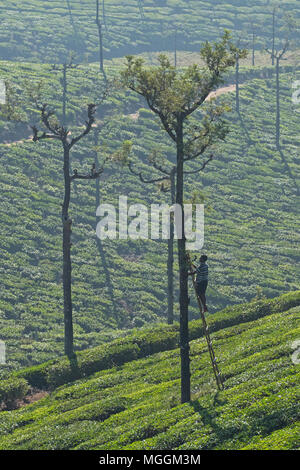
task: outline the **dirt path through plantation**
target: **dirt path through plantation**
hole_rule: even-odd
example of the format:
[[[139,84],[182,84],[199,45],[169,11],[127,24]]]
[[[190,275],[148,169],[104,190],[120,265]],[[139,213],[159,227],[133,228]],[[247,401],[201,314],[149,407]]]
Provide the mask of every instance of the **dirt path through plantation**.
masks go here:
[[[19,140],[18,141],[6,142],[6,141],[2,144],[7,146],[9,147],[13,145],[21,144],[30,142],[31,141],[32,141],[33,136],[31,136],[27,139]]]
[[[208,96],[205,101],[209,101],[214,98],[216,98],[221,95],[236,91],[236,85],[227,85],[229,86],[219,88],[215,91],[211,92]],[[240,87],[244,86],[242,85],[244,84],[240,84]]]

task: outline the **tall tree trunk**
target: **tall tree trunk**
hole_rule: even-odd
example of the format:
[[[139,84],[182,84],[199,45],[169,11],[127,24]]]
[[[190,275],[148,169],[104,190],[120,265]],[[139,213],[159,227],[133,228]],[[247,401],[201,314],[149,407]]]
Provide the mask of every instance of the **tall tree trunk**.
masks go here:
[[[100,72],[102,73],[105,80],[106,82],[106,76],[104,68],[104,64],[103,43],[103,39],[102,24],[100,19],[99,18],[99,0],[96,0],[96,22],[98,30],[99,44],[99,56]]]
[[[78,35],[78,34],[76,26],[73,19],[72,11],[71,7],[70,2],[69,0],[66,0],[69,13],[70,21],[71,24],[73,28],[75,40],[77,43]]]
[[[98,25],[99,47],[99,56],[100,70],[103,74],[104,70],[103,55],[103,41],[102,26],[100,22],[99,21]]]
[[[138,0],[138,4],[140,12],[141,19],[144,19],[145,18],[143,6],[142,0]]]
[[[68,144],[64,142],[64,172],[65,190],[64,199],[62,207],[63,242],[63,282],[64,304],[64,315],[65,337],[65,354],[69,357],[73,356],[74,353],[73,348],[73,330],[72,307],[71,276],[71,229],[72,221],[69,217],[68,211],[69,209],[71,188],[70,171],[70,149]]]
[[[275,47],[275,11],[276,11],[274,7],[273,11],[272,26],[272,64],[274,67]]]
[[[66,111],[67,93],[67,64],[63,64],[63,76],[62,80],[63,94],[63,100],[62,106],[63,104],[62,120],[62,124],[65,128],[66,124]]]
[[[107,26],[106,18],[105,7],[105,0],[103,0],[102,3],[103,20],[103,22],[106,30],[108,29]]]
[[[276,61],[276,148],[280,150],[280,60],[277,56]]]
[[[235,80],[236,82],[236,111],[239,115],[240,113],[240,103],[239,86],[239,57],[237,57],[236,64]]]
[[[177,122],[177,170],[176,193],[176,203],[182,207],[182,238],[178,238],[178,255],[179,265],[180,287],[179,303],[180,305],[180,343],[181,365],[181,403],[190,402],[190,370],[189,347],[188,309],[188,269],[186,253],[186,241],[184,231],[184,209],[183,205],[184,161],[183,134],[183,122],[181,117],[178,117]]]
[[[254,68],[255,64],[255,34],[253,30],[252,39],[252,65]]]
[[[175,29],[174,38],[174,66],[177,67],[177,28]]]
[[[168,284],[168,312],[167,314],[168,324],[173,324],[174,320],[174,275],[173,271],[174,259],[174,218],[173,213],[171,213],[170,222],[170,237],[168,241],[168,260],[167,264]],[[172,171],[170,176],[171,188],[171,204],[173,205],[176,199],[175,188],[175,171]]]

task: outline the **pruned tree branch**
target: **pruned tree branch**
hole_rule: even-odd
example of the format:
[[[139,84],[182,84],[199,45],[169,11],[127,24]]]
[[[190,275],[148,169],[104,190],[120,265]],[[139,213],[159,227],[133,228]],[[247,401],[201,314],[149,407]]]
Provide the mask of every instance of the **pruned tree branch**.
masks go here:
[[[33,131],[33,141],[36,142],[45,139],[56,139],[60,140],[60,137],[57,135],[44,132],[42,134],[38,135],[38,131],[39,132],[36,126],[30,126]]]
[[[86,180],[95,179],[99,178],[104,171],[104,167],[103,166],[97,170],[95,164],[93,164],[91,169],[90,173],[86,174],[79,174],[76,168],[75,170],[74,168],[73,175],[70,176],[70,180],[79,179]]]
[[[71,139],[70,148],[71,148],[86,135],[89,133],[92,127],[95,122],[96,105],[94,104],[89,104],[88,107],[88,119],[85,124],[85,128],[83,132],[76,137]]]
[[[286,41],[281,52],[276,52],[280,55],[278,57],[279,59],[279,60],[283,58],[283,57],[286,53],[289,47],[289,40],[286,40]]]
[[[86,135],[89,133],[95,121],[96,104],[88,104],[88,120],[86,121],[84,130],[76,137],[72,138],[71,142],[67,142],[67,138],[70,133],[68,129],[63,126],[59,124],[51,124],[51,119],[54,115],[53,111],[48,109],[48,104],[41,104],[36,103],[36,107],[41,113],[41,120],[43,124],[50,133],[44,131],[39,136],[39,132],[36,126],[31,126],[33,133],[33,141],[39,141],[45,139],[54,139],[61,140],[64,144],[69,146],[70,149],[79,141]]]
[[[271,57],[272,58],[280,60],[287,60],[285,59],[284,58],[285,53],[286,54],[290,44],[290,41],[287,39],[284,44],[281,50],[269,50],[267,47],[265,50]]]
[[[189,155],[184,158],[184,161],[188,161],[196,159],[198,157],[204,153],[206,149],[210,146],[210,144],[212,143],[208,142],[204,144],[200,147],[200,148],[196,153],[192,154]]]
[[[209,158],[203,163],[201,167],[197,168],[196,170],[184,171],[184,174],[194,174],[199,172],[205,169],[205,168],[210,161],[213,160],[214,156],[212,153]]]
[[[163,166],[159,164],[155,158],[156,157],[149,157],[148,159],[150,164],[157,170],[162,173],[168,176],[168,178],[171,174],[174,168],[170,169],[167,169],[163,167]]]
[[[41,112],[41,118],[42,122],[47,129],[55,135],[59,137],[60,137],[62,127],[57,124],[58,125],[52,125],[50,121],[51,117],[55,116],[54,115],[54,113],[52,110],[48,109],[48,105],[46,104],[38,105],[37,103],[37,107]]]
[[[73,61],[74,56],[71,56],[69,62],[65,62],[65,63],[61,65],[57,64],[53,64],[51,68],[51,70],[56,71],[61,71],[69,69],[75,69],[79,67],[79,64],[74,64]]]
[[[160,182],[165,180],[169,178],[165,176],[166,177],[155,178],[148,180],[144,178],[142,172],[139,172],[133,169],[133,165],[132,162],[128,162],[128,167],[130,171],[133,175],[138,176],[141,182],[147,184]]]

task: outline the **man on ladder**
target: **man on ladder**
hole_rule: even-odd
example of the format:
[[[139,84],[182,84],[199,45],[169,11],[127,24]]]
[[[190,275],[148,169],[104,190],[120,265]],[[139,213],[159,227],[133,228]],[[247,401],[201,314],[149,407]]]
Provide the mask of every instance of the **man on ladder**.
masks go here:
[[[204,253],[200,258],[199,261],[200,261],[200,265],[196,268],[196,290],[197,294],[199,297],[203,306],[203,313],[207,312],[208,311],[206,303],[206,291],[208,284],[208,266],[206,262],[208,258]]]
[[[223,380],[222,376],[219,370],[212,343],[206,319],[204,313],[207,312],[206,299],[205,293],[207,288],[208,282],[208,265],[206,264],[207,256],[203,254],[199,259],[200,263],[198,267],[193,264],[189,254],[187,254],[187,260],[190,266],[190,271],[189,273],[192,277],[193,284],[196,294],[202,320],[204,334],[206,338],[209,353],[218,389],[223,390],[224,389]]]

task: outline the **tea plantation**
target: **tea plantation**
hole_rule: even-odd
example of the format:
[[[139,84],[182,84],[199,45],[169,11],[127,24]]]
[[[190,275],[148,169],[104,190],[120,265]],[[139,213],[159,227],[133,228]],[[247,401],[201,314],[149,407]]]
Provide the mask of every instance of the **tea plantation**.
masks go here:
[[[130,53],[135,54],[143,52],[169,51],[174,49],[175,39],[175,32],[177,28],[177,49],[185,51],[197,51],[205,40],[214,40],[226,28],[234,31],[237,37],[243,37],[244,43],[251,43],[253,31],[255,32],[255,49],[260,50],[271,43],[272,31],[272,17],[273,3],[268,0],[253,0],[246,2],[239,0],[214,0],[209,2],[201,0],[130,0],[126,1],[112,0],[101,1],[99,3],[102,26],[105,59],[110,59]],[[50,1],[34,0],[16,0],[12,2],[4,2],[0,12],[0,54],[3,59],[37,62],[64,62],[71,51],[76,53],[77,60],[89,62],[98,60],[98,35],[95,21],[96,9],[94,0]],[[276,36],[283,38],[286,33],[282,30],[284,14],[291,14],[295,20],[299,20],[300,9],[298,0],[285,0],[278,2],[281,8],[276,26]],[[292,37],[297,38],[296,31]]]
[[[300,448],[300,356],[299,352],[300,334],[300,203],[299,111],[300,55],[299,37],[300,7],[298,0],[253,0],[247,3],[240,0],[98,0],[105,73],[99,72],[99,33],[95,20],[96,0],[19,0],[0,2],[0,92],[6,83],[6,98],[13,98],[14,119],[8,120],[0,103],[0,343],[5,345],[5,361],[0,357],[0,450],[192,450],[295,450]],[[184,203],[204,204],[205,220],[203,252],[207,253],[210,272],[207,319],[225,390],[217,390],[193,288],[190,283],[189,320],[191,375],[191,402],[183,404],[180,396],[179,291],[177,246],[174,242],[174,325],[167,325],[167,240],[106,239],[101,241],[96,237],[97,207],[104,202],[118,208],[119,196],[127,196],[128,205],[142,203],[150,209],[151,204],[171,204],[169,184],[144,184],[137,176],[138,172],[147,180],[163,176],[153,165],[153,157],[168,171],[176,164],[176,147],[142,98],[125,88],[120,79],[126,54],[139,54],[149,65],[157,64],[158,53],[165,52],[178,73],[190,64],[201,63],[200,49],[205,41],[218,41],[226,28],[231,31],[234,45],[249,49],[249,55],[227,73],[215,103],[228,105],[225,119],[229,132],[224,141],[219,141],[198,160],[186,163],[184,181]],[[93,164],[105,168],[99,180],[73,179],[69,214],[72,220],[72,294],[75,356],[71,359],[64,355],[64,304],[62,282],[62,237],[61,210],[64,194],[63,151],[61,142],[53,139],[34,142],[32,125],[42,128],[35,100],[47,103],[75,137],[82,132],[86,121],[88,103],[99,103],[93,128],[71,151],[71,173],[89,174]],[[281,50],[288,36],[287,51],[280,62],[278,82],[268,49]],[[189,126],[202,124],[206,103],[188,119]],[[280,142],[276,146],[276,111],[280,105]],[[239,108],[234,84],[239,71]],[[196,171],[213,152],[213,158],[201,172]],[[100,100],[107,85],[109,90],[104,101]],[[129,172],[127,156],[136,174]]]
[[[244,69],[241,76],[255,75],[241,87],[241,121],[234,111],[234,92],[222,97],[232,105],[232,112],[227,116],[231,134],[215,148],[215,159],[200,173],[187,179],[186,201],[193,195],[205,204],[205,249],[209,254],[211,278],[208,294],[211,313],[228,305],[263,296],[272,297],[299,287],[299,205],[295,186],[299,184],[298,115],[291,102],[291,84],[297,77],[297,70],[282,73],[282,154],[276,151],[274,140],[274,76],[259,78],[260,70]],[[1,191],[1,290],[0,313],[1,337],[7,345],[7,365],[1,368],[2,375],[13,367],[37,364],[63,352],[63,316],[62,311],[60,207],[63,189],[61,148],[55,143],[34,143],[29,139],[30,133],[23,124],[3,123],[2,132],[0,185]],[[96,190],[94,182],[78,182],[74,187],[70,212],[73,219],[73,281],[75,336],[75,346],[77,350],[95,346],[125,333],[129,328],[146,326],[150,322],[166,321],[166,272],[167,246],[165,241],[105,240],[100,247],[96,242]],[[132,140],[135,167],[143,170],[146,177],[152,177],[153,171],[147,163],[147,156],[156,148],[172,162],[174,149],[143,102],[121,90],[114,90],[101,112],[110,114],[99,138],[99,158],[116,151],[124,140]],[[105,170],[100,183],[99,200],[117,205],[121,187],[130,204],[138,202],[169,202],[169,194],[161,193],[155,185],[144,185],[126,169],[112,162]],[[45,95],[60,113],[61,107],[60,75],[48,66],[2,62],[0,66],[2,77],[9,77],[21,91],[27,82],[34,83],[43,78]],[[94,93],[93,80],[98,76],[95,68],[82,66],[69,72],[68,120],[72,129],[85,120],[84,108],[90,94]],[[92,135],[73,151],[72,167],[87,172],[95,158],[95,141]],[[38,117],[32,110],[27,118],[30,123],[37,123]],[[196,302],[191,301],[191,318],[197,318]],[[118,69],[112,68],[110,73],[116,75]],[[132,114],[138,113],[138,119],[132,119]],[[233,77],[228,76],[227,81],[232,83]],[[101,113],[97,119],[106,120]],[[283,156],[289,167],[288,173]],[[12,143],[19,139],[25,142]]]
[[[156,449],[300,449],[299,419],[300,415],[300,373],[298,356],[293,349],[293,344],[300,336],[300,291],[269,300],[261,300],[228,308],[209,317],[209,325],[219,365],[225,380],[225,390],[217,391],[200,320],[191,321],[191,350],[192,402],[180,405],[180,371],[178,343],[178,325],[170,326],[162,325],[140,332],[135,332],[124,338],[77,354],[77,360],[70,363],[64,358],[19,371],[6,381],[5,388],[10,384],[10,398],[22,398],[30,387],[47,390],[48,395],[35,403],[24,405],[17,410],[0,412],[0,449]]]

